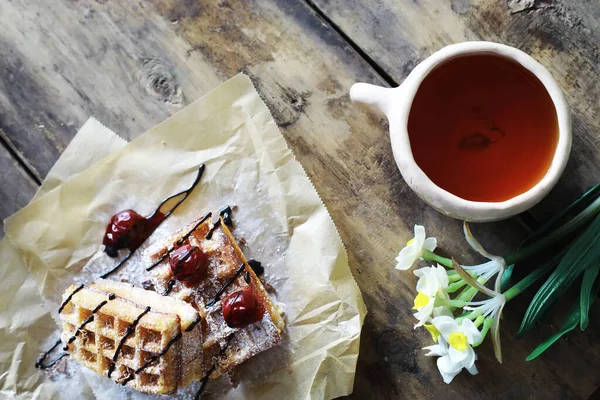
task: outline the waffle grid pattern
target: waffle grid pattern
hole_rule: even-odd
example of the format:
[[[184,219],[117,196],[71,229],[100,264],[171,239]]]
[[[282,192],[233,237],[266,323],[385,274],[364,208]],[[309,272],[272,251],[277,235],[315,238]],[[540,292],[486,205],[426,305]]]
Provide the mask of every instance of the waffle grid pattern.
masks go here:
[[[77,333],[75,341],[69,345],[69,351],[72,357],[91,369],[102,375],[107,376],[111,367],[115,353],[120,342],[126,334],[131,323],[115,316],[106,314],[101,309],[94,314],[94,320],[86,325]],[[168,332],[157,331],[143,325],[143,316],[133,334],[126,339],[115,362],[114,370],[111,374],[111,378],[120,383],[130,377],[153,356],[160,354],[171,338]],[[176,390],[162,372],[169,370],[169,365],[175,364],[173,358],[175,352],[169,351],[138,374],[130,381],[129,385],[153,393],[161,393]],[[68,338],[76,334],[77,328],[93,314],[91,310],[76,304],[72,301],[66,306],[61,315],[63,320],[63,343],[67,342]]]

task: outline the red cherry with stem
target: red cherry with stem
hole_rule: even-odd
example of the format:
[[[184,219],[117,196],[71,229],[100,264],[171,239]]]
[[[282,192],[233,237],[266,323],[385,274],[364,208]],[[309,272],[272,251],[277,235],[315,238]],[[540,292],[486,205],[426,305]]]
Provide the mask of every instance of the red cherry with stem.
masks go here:
[[[257,298],[251,288],[247,286],[247,288],[233,292],[224,299],[222,308],[225,321],[230,328],[242,328],[258,321],[262,319],[262,309]]]
[[[116,214],[109,220],[103,240],[103,244],[105,247],[105,252],[111,257],[116,257],[119,249],[129,248],[132,251],[138,248],[147,237],[146,228],[147,220],[136,212],[132,210],[125,210]]]
[[[208,256],[198,247],[185,244],[171,253],[169,260],[169,264],[173,275],[176,279],[185,283],[192,283],[198,280],[206,274],[208,266]]]

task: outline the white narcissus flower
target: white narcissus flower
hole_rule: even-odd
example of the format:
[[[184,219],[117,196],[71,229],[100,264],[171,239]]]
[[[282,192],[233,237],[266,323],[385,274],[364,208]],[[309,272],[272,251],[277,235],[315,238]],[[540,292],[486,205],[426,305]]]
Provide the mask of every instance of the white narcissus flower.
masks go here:
[[[430,321],[432,316],[448,315],[448,314],[452,315],[448,308],[449,307],[441,306],[435,307],[435,302],[436,298],[446,299],[450,298],[444,290],[440,290],[435,293],[428,293],[421,291],[419,291],[414,301],[413,309],[417,311],[414,315],[419,321],[414,327],[415,329]]]
[[[434,237],[426,238],[425,230],[423,226],[419,225],[415,225],[414,229],[415,237],[409,241],[396,258],[397,264],[395,268],[401,270],[407,270],[411,268],[417,260],[422,257],[424,250],[433,251],[437,245],[437,241]]]
[[[468,370],[473,375],[478,373],[475,364],[477,357],[472,347],[472,345],[481,341],[481,334],[472,321],[466,318],[459,323],[453,318],[446,316],[433,318],[432,324],[439,333],[438,345],[423,348],[430,351],[426,356],[438,356],[437,365],[445,383],[450,383],[457,374],[464,368]]]
[[[419,291],[414,301],[413,309],[418,311],[414,315],[419,321],[414,327],[415,329],[423,325],[430,320],[434,309],[435,299],[435,295]]]
[[[416,288],[418,292],[432,293],[436,293],[440,290],[447,289],[448,287],[449,281],[446,269],[438,264],[437,267],[426,267],[415,270],[414,273],[419,279]]]
[[[506,263],[503,257],[493,255],[487,251],[482,246],[473,235],[470,230],[468,223],[465,221],[463,224],[463,228],[466,240],[471,247],[473,249],[481,255],[490,260],[490,261],[480,265],[462,267],[466,270],[484,278],[486,281],[497,275],[494,287],[494,291],[499,293],[503,274],[506,268]]]
[[[460,373],[464,367],[463,363],[454,362],[450,359],[449,352],[449,346],[442,336],[439,336],[438,344],[422,348],[429,351],[426,356],[438,356],[437,363],[438,369],[445,383],[450,384],[454,377]],[[476,375],[478,372],[474,362],[471,367],[466,369],[473,375]]]
[[[502,294],[497,294],[493,297],[482,301],[469,302],[464,308],[463,310],[480,311],[482,316],[493,319],[491,336],[495,355],[498,361],[502,364],[502,353],[499,327],[501,315],[506,302],[506,297]]]
[[[448,276],[444,267],[439,265],[436,267],[425,267],[414,271],[414,273],[419,279],[417,283],[417,295],[414,301],[414,305],[413,309],[418,311],[414,315],[419,321],[414,328],[421,326],[430,320],[431,316],[452,315],[448,308],[443,306],[435,307],[435,301],[436,297],[447,299],[449,295],[444,291],[448,286]]]

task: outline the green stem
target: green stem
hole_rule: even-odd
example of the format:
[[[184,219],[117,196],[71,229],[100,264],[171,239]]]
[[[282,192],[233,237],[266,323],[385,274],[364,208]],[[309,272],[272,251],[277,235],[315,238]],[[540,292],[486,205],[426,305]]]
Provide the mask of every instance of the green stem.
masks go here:
[[[425,260],[430,261],[434,261],[448,268],[452,268],[452,260],[449,258],[442,257],[428,250],[424,250],[422,257]]]
[[[481,315],[475,319],[474,324],[477,328],[484,322],[485,319],[486,318]]]
[[[457,291],[467,284],[464,280],[463,281],[462,279],[457,282],[452,283],[448,286],[447,291],[448,294],[453,293]]]
[[[467,319],[474,320],[478,318],[478,317],[482,315],[482,311],[480,310],[473,310],[475,311],[470,311],[462,314],[454,319],[460,324],[462,320],[466,318]]]
[[[487,334],[493,323],[493,318],[489,317],[488,317],[484,319],[483,327],[481,333],[481,340],[473,345],[473,347],[476,347],[480,345],[484,340]]]
[[[450,275],[449,273],[448,276],[449,283],[454,283],[462,280],[462,278],[457,273]],[[450,272],[456,272],[453,270],[451,271],[447,271]]]
[[[464,307],[465,303],[465,301],[454,299],[448,299],[436,298],[434,304],[436,307],[443,306],[453,307],[460,308]]]
[[[467,302],[467,301],[471,301],[473,297],[477,294],[478,290],[477,288],[473,287],[469,287],[468,289],[464,290],[460,294],[457,298],[459,300]],[[481,277],[480,276],[476,281],[482,284],[485,284],[486,282],[485,278]]]
[[[542,250],[563,239],[591,220],[600,210],[600,196],[585,209],[567,223],[556,229],[539,239],[521,248],[504,258],[507,265],[510,265],[533,256]]]

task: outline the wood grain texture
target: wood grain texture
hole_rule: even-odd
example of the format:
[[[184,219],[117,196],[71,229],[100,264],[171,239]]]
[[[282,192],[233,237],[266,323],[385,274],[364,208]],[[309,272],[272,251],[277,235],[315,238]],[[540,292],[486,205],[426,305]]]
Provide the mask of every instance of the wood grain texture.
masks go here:
[[[482,0],[453,0],[447,1],[427,0],[405,1],[385,0],[314,0],[314,4],[344,32],[399,85],[419,62],[446,45],[471,40],[495,41],[516,47],[530,54],[550,71],[566,94],[567,100],[573,110],[573,151],[566,172],[554,191],[545,201],[533,210],[533,215],[540,221],[547,219],[554,212],[572,201],[600,180],[600,125],[598,99],[600,64],[600,55],[597,44],[600,39],[600,4],[592,0],[575,2],[555,1],[536,2],[537,8],[512,15],[505,1],[493,2]]]
[[[366,1],[314,0],[314,5],[325,15],[398,85],[418,63],[443,46],[468,40],[491,40],[512,45],[530,54],[548,68],[563,89],[573,110],[573,132],[574,138],[572,155],[564,175],[558,185],[548,197],[532,210],[531,214],[540,224],[600,180],[600,158],[597,93],[600,68],[597,44],[600,34],[600,5],[593,1],[575,2],[559,2],[527,12],[512,15],[505,2],[466,0],[438,1],[434,0],[402,1],[383,0]],[[594,345],[577,351],[575,344],[594,343],[598,333],[591,329],[584,333],[576,332],[546,354],[541,361],[524,364],[520,355],[504,363],[512,368],[527,370],[532,374],[530,387],[509,384],[511,391],[502,390],[500,397],[535,398],[586,397],[595,390],[600,382],[597,358],[600,353],[600,346]],[[544,335],[557,330],[561,320],[560,311],[529,344],[521,342],[520,346],[532,346]],[[557,375],[550,379],[542,376],[540,363],[545,361],[553,365]],[[567,362],[571,351],[579,353],[579,361]],[[591,312],[597,327],[600,314],[597,308]],[[485,367],[481,366],[482,374],[486,374]],[[455,387],[449,387],[450,394]]]
[[[43,177],[81,124],[92,114],[128,139],[136,136],[241,70],[250,75],[294,152],[308,173],[327,206],[348,249],[351,267],[370,311],[364,327],[354,398],[433,397],[496,398],[499,393],[507,398],[576,397],[588,391],[592,384],[582,371],[597,366],[585,352],[594,338],[591,334],[578,336],[568,345],[557,345],[556,358],[543,359],[531,366],[521,362],[541,336],[518,342],[513,338],[519,318],[508,316],[503,324],[506,362],[498,367],[487,344],[479,353],[481,374],[476,377],[459,376],[450,388],[442,383],[433,359],[425,358],[420,348],[431,343],[424,331],[413,331],[411,311],[416,277],[394,270],[394,259],[400,247],[412,236],[413,223],[426,224],[429,233],[440,238],[440,246],[466,264],[476,260],[463,241],[460,222],[442,216],[418,199],[401,178],[392,155],[385,121],[350,103],[347,93],[352,83],[362,81],[385,84],[374,70],[341,36],[303,2],[280,0],[193,1],[163,0],[121,2],[104,0],[93,3],[62,0],[15,0],[0,3],[0,53],[0,128]],[[504,253],[515,248],[528,232],[515,220],[475,227],[475,231],[493,252]],[[403,46],[410,51],[404,59],[406,72],[428,52],[409,36]],[[509,314],[514,308],[523,312],[523,303],[509,306]],[[364,33],[376,35],[374,26]],[[416,19],[416,26],[427,21]]]
[[[0,193],[0,222],[28,203],[35,193],[38,187],[37,183],[31,178],[17,161],[9,152],[5,147],[0,146],[0,180],[1,184]],[[0,230],[0,239],[4,236],[3,230]]]

